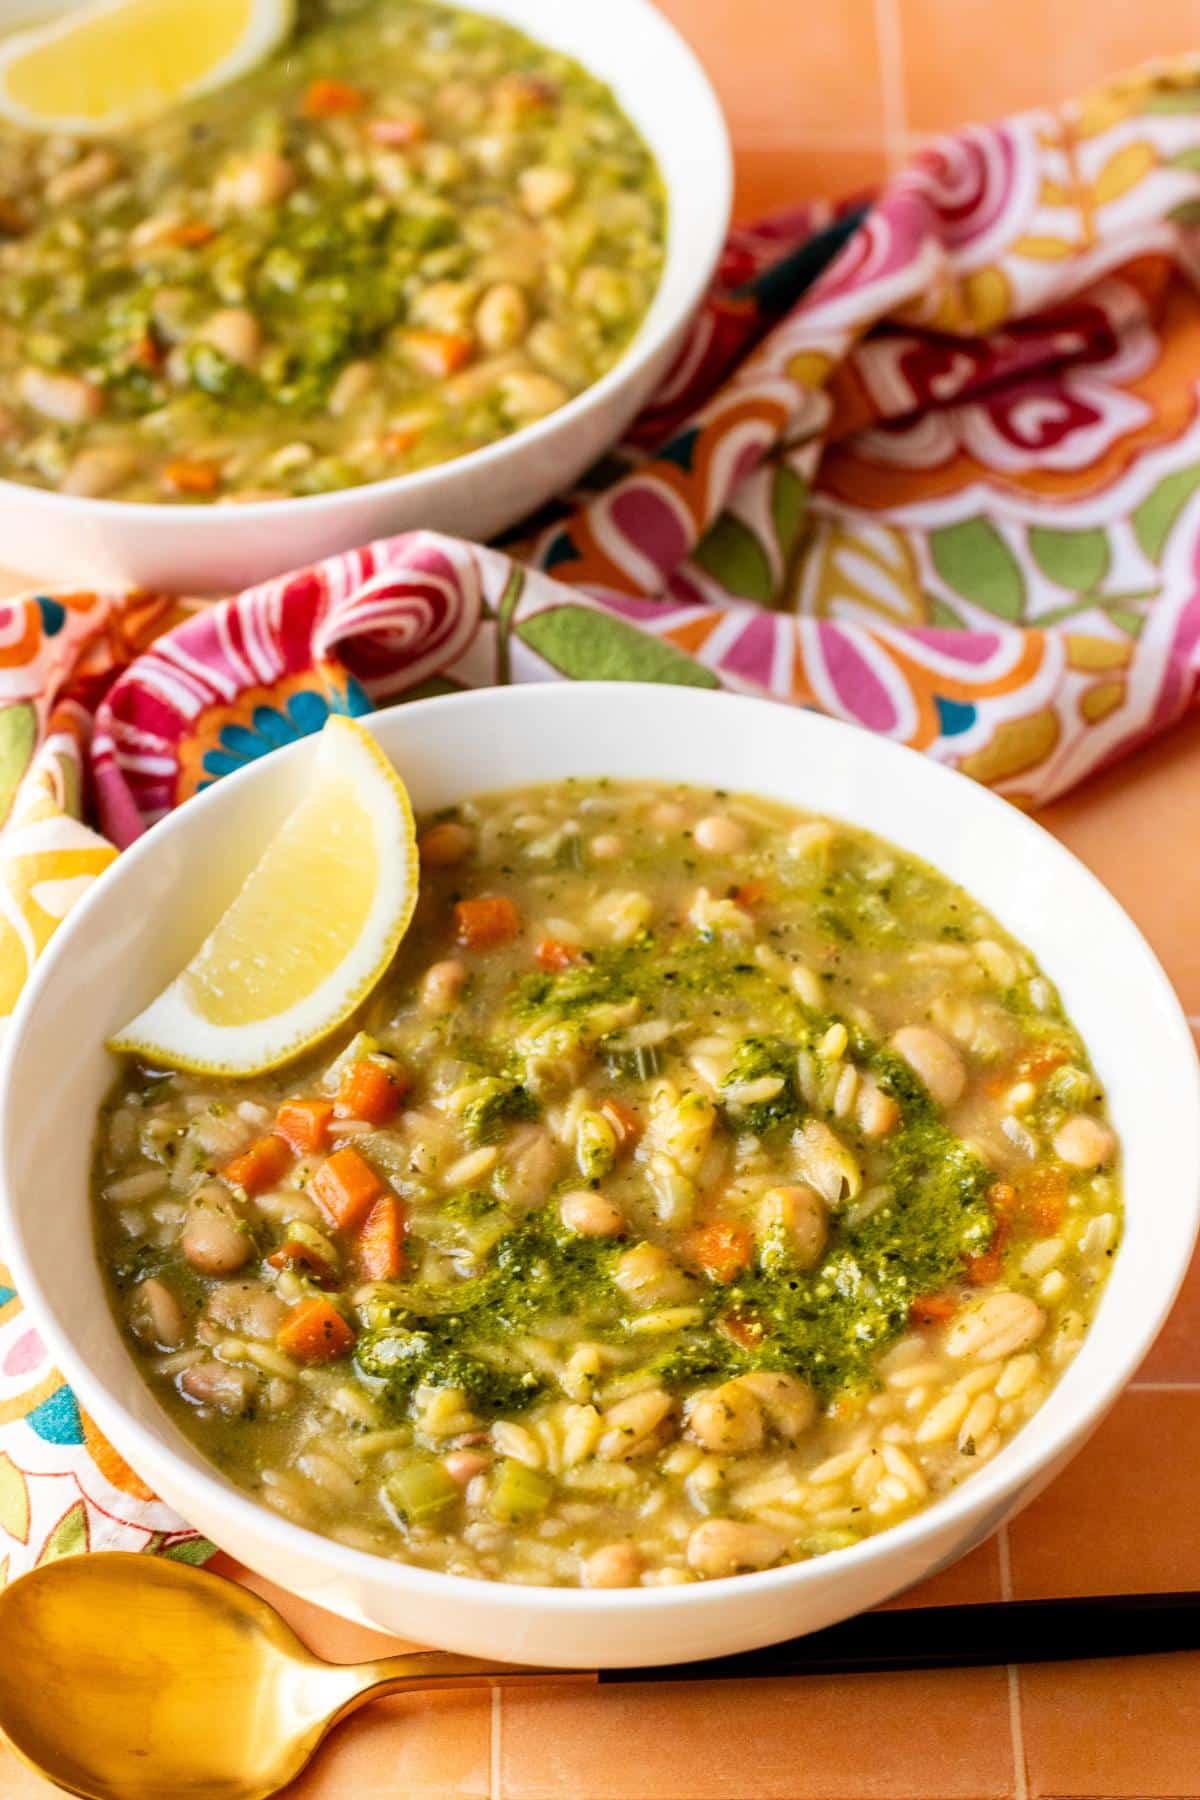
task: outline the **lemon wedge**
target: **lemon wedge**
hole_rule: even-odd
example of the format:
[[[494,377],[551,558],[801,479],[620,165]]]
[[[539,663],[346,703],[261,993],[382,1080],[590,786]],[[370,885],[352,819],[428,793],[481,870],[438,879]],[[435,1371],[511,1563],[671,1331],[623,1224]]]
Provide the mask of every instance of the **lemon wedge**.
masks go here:
[[[110,131],[243,75],[282,41],[293,23],[294,0],[100,0],[0,41],[0,114],[27,128],[80,135]]]
[[[182,972],[149,1006],[109,1041],[109,1047],[151,1062],[203,1073],[248,1076],[276,1067],[324,1038],[353,1012],[385,972],[411,919],[420,880],[414,821],[405,785],[372,736],[352,719],[336,716],[327,721],[319,741],[310,790],[268,845],[233,902]]]

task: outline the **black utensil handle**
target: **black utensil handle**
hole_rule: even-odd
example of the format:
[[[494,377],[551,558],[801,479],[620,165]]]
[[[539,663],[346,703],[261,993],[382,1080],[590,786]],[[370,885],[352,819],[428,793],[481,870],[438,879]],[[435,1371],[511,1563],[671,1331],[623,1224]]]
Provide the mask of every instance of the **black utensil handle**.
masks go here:
[[[976,1604],[868,1613],[776,1646],[701,1662],[600,1672],[601,1683],[680,1681],[988,1666],[1143,1655],[1200,1649],[1200,1593],[1166,1593]]]

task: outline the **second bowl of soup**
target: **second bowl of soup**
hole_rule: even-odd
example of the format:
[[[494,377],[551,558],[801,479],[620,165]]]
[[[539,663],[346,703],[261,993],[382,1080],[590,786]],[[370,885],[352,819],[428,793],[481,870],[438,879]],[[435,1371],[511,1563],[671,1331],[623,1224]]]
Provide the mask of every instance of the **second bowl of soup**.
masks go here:
[[[621,17],[603,28],[587,11],[505,0],[470,11],[427,0],[303,0],[290,38],[239,81],[97,138],[41,133],[0,121],[0,260],[7,292],[0,343],[5,403],[0,425],[0,496],[13,520],[9,559],[39,572],[207,588],[241,583],[386,532],[417,524],[484,536],[538,504],[613,441],[663,370],[712,269],[728,209],[728,149],[710,89],[682,42],[643,0],[618,0]],[[47,520],[61,523],[46,551]]]

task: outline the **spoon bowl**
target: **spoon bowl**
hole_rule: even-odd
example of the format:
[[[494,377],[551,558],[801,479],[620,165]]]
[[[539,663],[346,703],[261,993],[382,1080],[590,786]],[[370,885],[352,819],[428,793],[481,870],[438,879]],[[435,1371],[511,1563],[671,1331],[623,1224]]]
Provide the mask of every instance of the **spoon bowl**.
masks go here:
[[[420,1688],[484,1684],[547,1674],[453,1655],[416,1652],[356,1665],[332,1665],[311,1654],[267,1602],[236,1584],[187,1565],[132,1553],[102,1553],[59,1560],[13,1581],[0,1595],[0,1726],[20,1756],[68,1792],[93,1800],[264,1800],[299,1774],[330,1727],[371,1695]]]

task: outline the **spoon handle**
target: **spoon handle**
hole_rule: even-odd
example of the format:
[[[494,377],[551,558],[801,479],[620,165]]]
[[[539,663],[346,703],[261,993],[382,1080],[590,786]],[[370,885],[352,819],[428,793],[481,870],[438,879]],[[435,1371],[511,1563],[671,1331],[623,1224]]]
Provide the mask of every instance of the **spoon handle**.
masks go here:
[[[792,1641],[741,1654],[692,1663],[606,1670],[599,1673],[528,1668],[439,1653],[414,1653],[364,1665],[365,1692],[419,1688],[518,1684],[524,1681],[615,1684],[854,1673],[1077,1660],[1200,1649],[1200,1593],[1185,1592],[1002,1602],[867,1613]]]
[[[353,1665],[354,1673],[362,1679],[353,1704],[361,1704],[366,1697],[376,1698],[385,1693],[493,1685],[508,1686],[531,1682],[548,1683],[595,1684],[599,1678],[595,1671],[562,1670],[510,1664],[448,1653],[421,1651],[390,1656],[371,1662]]]

